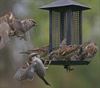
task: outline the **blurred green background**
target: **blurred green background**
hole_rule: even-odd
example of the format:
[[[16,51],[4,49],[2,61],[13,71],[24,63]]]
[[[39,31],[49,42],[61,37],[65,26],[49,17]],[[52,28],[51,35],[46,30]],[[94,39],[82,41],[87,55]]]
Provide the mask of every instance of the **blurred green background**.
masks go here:
[[[37,27],[35,27],[33,31],[30,33],[31,37],[30,39],[31,43],[31,46],[37,47],[47,45],[48,43],[48,34],[49,24],[48,11],[45,11],[38,8],[42,6],[56,0],[0,0],[0,14],[1,16],[5,13],[9,11],[9,10],[14,12],[16,15],[18,17],[23,19],[24,18],[28,18],[26,17],[33,18],[37,23]],[[46,74],[46,79],[50,82],[52,86],[51,88],[100,88],[100,52],[99,49],[97,55],[93,58],[92,62],[87,66],[74,66],[75,70],[71,72],[66,72],[66,70],[62,68],[64,67],[62,66],[50,66]],[[24,47],[22,48],[21,49],[22,50],[28,49],[25,47],[29,47],[27,42],[24,42],[21,43],[17,41],[17,45],[15,39],[14,41],[11,41],[11,42],[13,46],[10,45],[10,44],[1,50],[0,51],[0,88],[47,88],[47,86],[37,77],[35,77],[33,81],[27,81],[19,82],[13,79],[13,76],[17,68],[24,63],[25,59],[20,55],[17,53],[20,51],[21,44]],[[87,5],[92,9],[83,12],[83,42],[91,40],[97,43],[98,47],[100,47],[100,0],[74,0],[80,2]],[[18,56],[17,58],[15,57]]]

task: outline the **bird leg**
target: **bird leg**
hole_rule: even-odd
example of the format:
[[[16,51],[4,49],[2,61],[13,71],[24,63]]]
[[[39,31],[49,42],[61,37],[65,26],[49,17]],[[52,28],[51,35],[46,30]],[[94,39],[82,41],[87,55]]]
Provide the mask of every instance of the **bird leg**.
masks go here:
[[[69,72],[73,70],[75,70],[69,66],[71,65],[64,65],[64,69],[65,68],[67,72]]]
[[[48,70],[48,68],[49,67],[45,66],[45,70]]]

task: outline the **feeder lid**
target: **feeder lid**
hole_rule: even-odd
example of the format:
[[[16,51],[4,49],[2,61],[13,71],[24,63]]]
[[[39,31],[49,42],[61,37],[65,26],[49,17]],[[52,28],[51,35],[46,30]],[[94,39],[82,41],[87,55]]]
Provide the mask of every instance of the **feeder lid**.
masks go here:
[[[74,1],[70,0],[56,0],[56,1],[51,3],[47,5],[45,5],[39,8],[43,9],[48,10],[55,8],[66,7],[67,8],[74,9],[75,8],[79,10],[84,10],[91,9],[87,6]]]

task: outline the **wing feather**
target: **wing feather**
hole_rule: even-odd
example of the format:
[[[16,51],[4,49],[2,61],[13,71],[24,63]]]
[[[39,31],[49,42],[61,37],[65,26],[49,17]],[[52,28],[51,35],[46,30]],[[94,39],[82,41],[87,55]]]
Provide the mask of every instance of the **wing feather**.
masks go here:
[[[10,29],[9,25],[5,22],[4,22],[0,24],[0,49],[2,49],[5,45],[6,47],[7,42],[8,44],[9,38],[9,33]]]

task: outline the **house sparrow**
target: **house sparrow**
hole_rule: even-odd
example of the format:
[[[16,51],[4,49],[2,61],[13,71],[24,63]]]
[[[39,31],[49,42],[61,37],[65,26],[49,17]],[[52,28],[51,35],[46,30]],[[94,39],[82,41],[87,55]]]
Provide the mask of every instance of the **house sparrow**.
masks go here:
[[[5,16],[0,17],[0,49],[3,48],[7,43],[9,39],[10,41],[10,38],[15,36],[21,39],[24,38],[25,40],[25,33],[31,29],[32,27],[36,26],[36,22],[32,19],[27,19],[21,20],[15,17],[12,12],[10,12],[4,15]]]
[[[0,18],[0,24],[6,22],[9,26],[10,27],[9,34],[10,38],[12,36],[23,37],[23,35],[33,27],[36,26],[36,22],[32,19],[23,19],[23,20],[16,18],[12,12],[8,12],[8,13],[1,17]]]
[[[31,29],[32,27],[36,26],[36,22],[32,19],[27,19],[23,20],[17,19],[13,19],[9,24],[10,28],[11,26],[11,32],[10,30],[9,36],[16,36],[22,38],[20,37],[24,38],[25,33]]]
[[[41,57],[45,58],[43,57],[47,56],[48,52],[48,46],[44,46],[44,47],[37,48],[29,50],[28,50],[25,52],[19,52],[22,54],[28,54],[28,55],[32,53],[38,53],[40,56]]]
[[[31,53],[30,55],[29,53],[28,60],[25,64],[26,65],[24,65],[20,68],[18,69],[14,76],[14,78],[17,80],[21,80],[19,81],[24,80],[31,79],[32,80],[34,76],[34,74],[37,74],[41,80],[42,79],[45,83],[46,85],[50,86],[50,84],[46,81],[45,77],[44,79],[46,69],[43,63],[40,58],[40,56],[36,53]]]
[[[85,60],[91,60],[92,56],[93,58],[97,52],[98,49],[95,43],[93,42],[85,42],[84,44],[80,45],[80,48],[78,53],[74,54],[71,58],[71,60],[77,60],[75,61],[79,60],[77,61]],[[89,58],[90,58],[91,59],[89,59]]]
[[[52,51],[49,55],[50,58],[53,59],[51,58],[60,59],[64,59],[67,60],[65,59],[69,60],[67,59],[72,56],[74,52],[78,51],[78,50],[80,46],[76,45],[63,45],[57,49]]]
[[[97,48],[98,49],[95,43],[93,42],[91,42],[87,44],[83,49],[83,51],[80,56],[81,60],[83,60],[87,58],[91,58],[94,57],[97,52]]]
[[[44,65],[40,58],[40,56],[36,53],[31,53],[29,56],[29,57],[32,61],[32,64],[34,64],[34,67],[33,65],[35,73],[39,76],[39,78],[43,80],[44,81],[46,85],[50,86],[50,85],[46,80],[44,77],[45,76],[45,72],[46,70]]]

